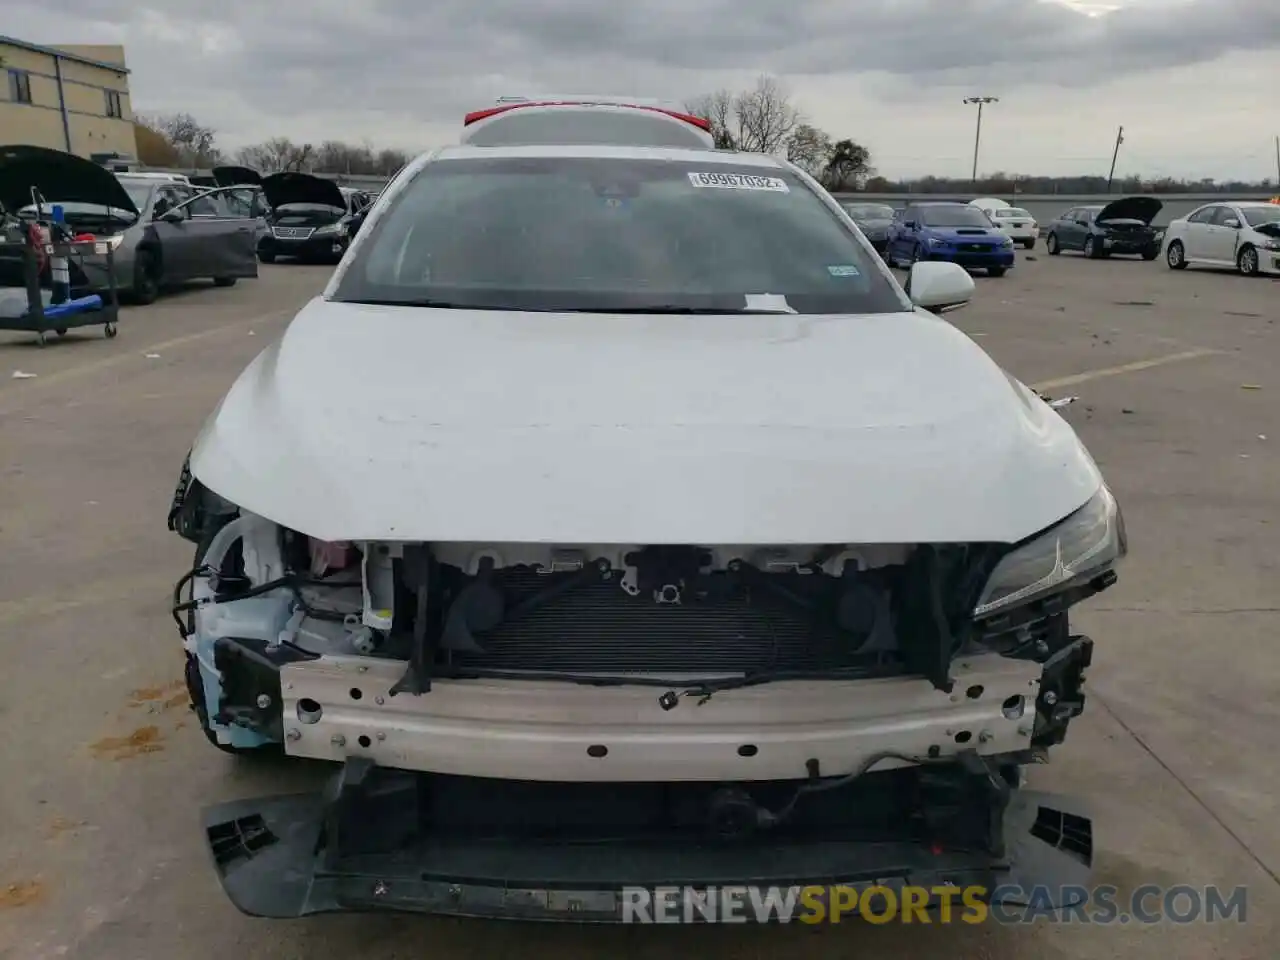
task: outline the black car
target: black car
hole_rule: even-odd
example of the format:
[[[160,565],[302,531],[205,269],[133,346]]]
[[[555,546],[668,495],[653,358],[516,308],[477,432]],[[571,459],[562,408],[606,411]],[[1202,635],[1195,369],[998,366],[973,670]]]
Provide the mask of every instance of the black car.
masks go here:
[[[1141,256],[1145,260],[1154,260],[1159,254],[1164,232],[1152,226],[1152,222],[1162,209],[1163,203],[1154,197],[1135,196],[1118,199],[1106,205],[1081,206],[1069,209],[1048,225],[1046,232],[1046,250],[1051,255],[1057,255],[1066,250],[1079,250],[1088,258],[1103,258],[1117,254]]]
[[[858,226],[876,251],[883,257],[886,249],[889,228],[894,218],[895,212],[893,207],[885,204],[858,202],[846,202],[841,205]]]
[[[279,257],[291,257],[306,263],[338,262],[345,252],[352,233],[352,220],[367,204],[367,193],[340,187],[332,180],[304,173],[283,172],[264,177],[261,182],[261,190],[271,210],[267,217],[267,230],[258,243],[258,257],[262,263],[272,263]]]

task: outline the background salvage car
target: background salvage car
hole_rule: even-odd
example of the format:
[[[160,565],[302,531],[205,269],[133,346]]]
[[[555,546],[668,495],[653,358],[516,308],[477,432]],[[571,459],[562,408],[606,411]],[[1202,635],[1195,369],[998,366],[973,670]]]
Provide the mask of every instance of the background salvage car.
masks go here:
[[[1255,202],[1207,204],[1170,223],[1166,235],[1166,260],[1171,269],[1184,269],[1190,264],[1234,268],[1246,276],[1280,275],[1280,204]]]
[[[5,149],[26,152],[39,161],[42,171],[37,187],[45,208],[62,205],[68,226],[77,233],[90,234],[111,244],[117,289],[137,304],[153,303],[164,287],[195,279],[212,279],[217,286],[231,286],[240,278],[256,278],[258,269],[253,247],[254,221],[236,214],[217,191],[202,191],[178,180],[130,174],[114,174],[99,165],[64,152],[24,146]],[[81,258],[71,268],[71,287],[74,295],[105,292],[109,287],[106,256]],[[38,210],[33,202],[16,211],[20,219],[32,219]],[[0,182],[0,194],[12,193],[12,186]]]
[[[1159,254],[1164,232],[1152,226],[1152,222],[1163,207],[1163,202],[1153,197],[1127,197],[1105,205],[1081,206],[1066,211],[1048,226],[1046,248],[1049,255],[1058,255],[1064,250],[1079,250],[1088,258],[1096,259],[1108,257],[1114,254],[1139,255],[1145,260],[1154,260]]]
[[[369,204],[368,193],[340,187],[332,180],[304,173],[281,172],[262,179],[261,189],[271,209],[267,217],[268,232],[258,241],[258,258],[264,263],[273,263],[277,257],[292,257],[305,262],[338,262],[342,257],[353,233],[351,220]]]

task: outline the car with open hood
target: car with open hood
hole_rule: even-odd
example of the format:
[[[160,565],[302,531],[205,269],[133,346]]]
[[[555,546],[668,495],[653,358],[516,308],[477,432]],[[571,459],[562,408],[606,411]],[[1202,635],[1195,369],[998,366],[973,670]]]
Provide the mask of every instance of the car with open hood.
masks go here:
[[[983,269],[991,277],[1001,277],[1015,265],[1014,242],[995,226],[983,211],[968,204],[954,201],[911,202],[896,214],[889,229],[885,257],[890,266],[907,265],[922,261],[942,261],[955,263],[970,269]]]
[[[226,752],[267,751],[334,764],[326,794],[244,799],[205,810],[204,833],[226,893],[242,911],[265,917],[380,908],[543,919],[619,921],[625,888],[911,877],[911,884],[1084,888],[1091,856],[1089,819],[1072,802],[1027,789],[1021,771],[1061,740],[1082,706],[1093,641],[1072,628],[1073,607],[1111,585],[1127,546],[1120,507],[1066,420],[941,314],[970,300],[975,281],[956,263],[916,261],[903,287],[832,197],[798,166],[770,156],[701,149],[580,145],[455,146],[418,157],[385,191],[327,284],[240,375],[197,433],[175,492],[168,525],[195,549],[174,598],[192,704],[206,738]],[[344,383],[341,399],[316,385]]]
[[[1256,201],[1229,201],[1205,204],[1185,216],[1171,221],[1165,233],[1165,259],[1171,269],[1184,269],[1190,265],[1235,269],[1245,276],[1280,275],[1280,203]]]
[[[362,191],[341,187],[332,179],[300,172],[279,172],[261,179],[260,186],[270,210],[266,217],[268,232],[258,241],[258,257],[264,263],[271,263],[281,256],[316,263],[336,263],[343,256],[351,239],[353,218],[368,204],[367,194]]]
[[[90,234],[110,245],[117,289],[138,303],[152,303],[164,288],[197,279],[212,279],[217,286],[231,286],[239,279],[257,277],[252,220],[238,216],[222,199],[219,191],[204,191],[180,180],[129,173],[114,173],[97,164],[68,153],[35,146],[0,147],[0,202],[6,215],[25,221],[47,215],[55,204],[62,207],[68,226],[77,233]],[[106,292],[110,285],[106,255],[77,255],[70,264],[71,288],[75,295]]]
[[[1046,250],[1051,255],[1058,255],[1064,251],[1080,251],[1086,258],[1097,259],[1118,255],[1136,255],[1147,261],[1154,260],[1159,254],[1165,232],[1152,224],[1163,208],[1162,200],[1148,196],[1133,196],[1118,199],[1107,204],[1077,206],[1065,211],[1048,225],[1046,232]]]
[[[894,220],[895,208],[887,204],[881,203],[842,201],[841,205],[845,211],[858,226],[876,251],[883,256],[886,250],[889,232]]]

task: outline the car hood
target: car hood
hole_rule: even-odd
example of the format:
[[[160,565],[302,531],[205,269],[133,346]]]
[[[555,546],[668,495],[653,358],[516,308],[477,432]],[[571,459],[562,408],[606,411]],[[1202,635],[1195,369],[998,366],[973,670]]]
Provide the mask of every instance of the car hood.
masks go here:
[[[211,172],[218,186],[225,187],[247,185],[260,185],[263,181],[263,177],[256,171],[245,166],[227,165],[212,168]]]
[[[1280,238],[1280,221],[1268,221],[1252,228],[1257,232],[1268,236]]]
[[[1163,208],[1163,202],[1154,197],[1136,196],[1118,199],[1106,205],[1095,217],[1095,222],[1122,220],[1133,220],[1149,225]]]
[[[207,487],[240,507],[319,539],[350,540],[587,543],[839,543],[1016,541],[1051,525],[1088,501],[1102,482],[1097,468],[1066,422],[950,323],[924,312],[857,316],[651,316],[442,310],[333,303],[317,298],[244,371],[207,421],[192,448],[191,471]]]
[[[16,210],[32,204],[31,188],[35,187],[48,202],[75,202],[101,205],[124,210],[137,216],[139,212],[126,190],[113,173],[98,164],[65,152],[36,146],[17,145],[0,147],[0,205],[9,210]]]
[[[260,180],[265,198],[270,206],[274,208],[291,203],[304,203],[321,204],[344,209],[346,205],[345,199],[337,185],[331,180],[307,174],[294,172],[283,172],[270,175]]]

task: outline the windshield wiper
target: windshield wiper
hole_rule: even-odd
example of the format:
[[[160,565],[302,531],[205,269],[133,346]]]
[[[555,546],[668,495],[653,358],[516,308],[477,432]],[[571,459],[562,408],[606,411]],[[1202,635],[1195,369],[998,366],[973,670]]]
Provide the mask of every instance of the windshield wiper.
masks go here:
[[[758,308],[717,308],[662,304],[636,307],[589,309],[584,308],[562,311],[576,313],[639,314],[672,315],[684,314],[689,315],[752,315],[756,314],[773,315],[785,315],[794,314],[793,310],[781,308],[776,309]]]
[[[362,298],[358,299],[345,299],[337,302],[354,304],[449,309],[487,311],[518,311],[522,308],[505,305],[477,304],[464,303],[428,298],[392,299],[379,299]]]

